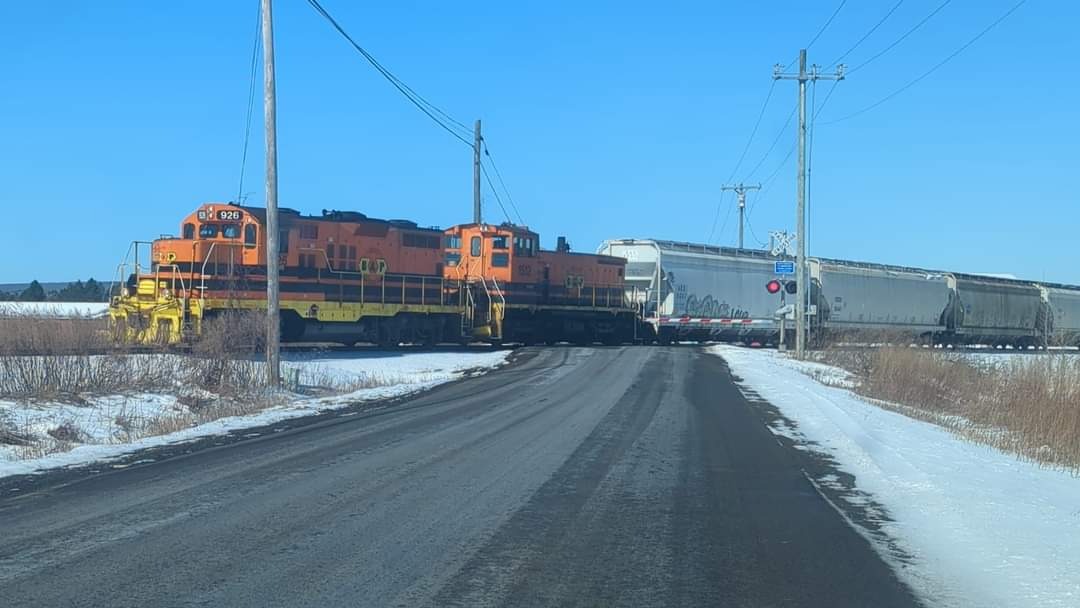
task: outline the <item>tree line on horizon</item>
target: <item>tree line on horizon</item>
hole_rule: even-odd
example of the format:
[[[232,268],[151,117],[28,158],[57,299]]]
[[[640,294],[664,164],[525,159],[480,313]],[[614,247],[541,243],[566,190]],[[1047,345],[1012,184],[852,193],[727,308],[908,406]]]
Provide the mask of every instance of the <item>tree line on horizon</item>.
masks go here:
[[[39,281],[34,280],[22,291],[0,292],[0,301],[39,302],[103,302],[106,298],[107,287],[90,277],[86,282],[79,280],[70,283],[58,290],[46,291]]]

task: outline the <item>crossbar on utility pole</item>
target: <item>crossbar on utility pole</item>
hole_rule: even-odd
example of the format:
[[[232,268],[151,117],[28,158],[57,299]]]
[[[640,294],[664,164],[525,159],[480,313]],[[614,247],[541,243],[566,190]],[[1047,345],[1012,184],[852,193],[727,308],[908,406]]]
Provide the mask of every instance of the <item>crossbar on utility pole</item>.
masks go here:
[[[277,196],[276,105],[275,73],[271,0],[261,0],[261,28],[264,63],[264,108],[266,163],[266,226],[267,306],[266,349],[267,381],[270,387],[280,387],[280,323],[279,300],[279,242]]]
[[[740,183],[732,185],[722,185],[721,191],[733,190],[737,195],[739,219],[738,242],[738,248],[742,249],[744,246],[744,225],[746,192],[750,190],[761,190],[761,184],[753,185],[745,185]]]
[[[481,133],[481,122],[478,118],[475,123],[474,136],[474,156],[473,189],[473,207],[474,223],[478,224],[482,223],[481,194],[481,148],[483,139]]]
[[[841,64],[837,66],[835,74],[825,75],[820,73],[820,66],[814,65],[807,71],[806,49],[801,49],[799,56],[799,72],[795,74],[786,74],[782,65],[778,64],[774,67],[773,80],[797,80],[799,84],[798,91],[798,112],[799,116],[798,139],[797,209],[796,214],[797,233],[796,276],[796,358],[801,359],[805,357],[806,334],[806,309],[809,290],[806,285],[806,269],[805,265],[806,245],[805,213],[806,177],[806,85],[807,81],[828,80],[843,80],[845,65]]]

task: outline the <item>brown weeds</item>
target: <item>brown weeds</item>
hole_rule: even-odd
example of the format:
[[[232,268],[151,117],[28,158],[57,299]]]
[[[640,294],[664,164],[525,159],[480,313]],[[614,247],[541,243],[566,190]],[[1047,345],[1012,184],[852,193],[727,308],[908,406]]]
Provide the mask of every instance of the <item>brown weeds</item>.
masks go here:
[[[1080,357],[1063,354],[1038,354],[980,365],[956,354],[917,348],[884,348],[864,351],[824,351],[822,361],[846,368],[861,379],[855,391],[889,405],[911,409],[905,412],[944,426],[968,438],[988,444],[1035,462],[1060,466],[1080,473]]]

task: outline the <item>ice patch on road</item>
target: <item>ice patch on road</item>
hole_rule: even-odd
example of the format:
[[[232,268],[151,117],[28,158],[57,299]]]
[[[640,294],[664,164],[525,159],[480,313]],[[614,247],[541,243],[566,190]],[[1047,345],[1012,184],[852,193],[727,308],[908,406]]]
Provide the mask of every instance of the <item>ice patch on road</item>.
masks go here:
[[[118,457],[139,449],[194,440],[206,436],[226,434],[239,429],[262,426],[283,420],[341,408],[361,402],[401,397],[476,373],[487,371],[504,364],[511,350],[490,351],[409,353],[405,351],[347,351],[315,355],[287,354],[283,368],[297,370],[301,379],[313,376],[329,376],[345,385],[358,381],[370,380],[379,385],[338,395],[315,398],[292,394],[283,395],[282,404],[247,415],[225,417],[163,435],[141,437],[131,431],[141,423],[188,412],[188,406],[173,395],[145,393],[83,397],[79,403],[29,403],[0,400],[0,427],[37,439],[55,436],[57,428],[66,427],[78,432],[69,441],[77,446],[70,450],[27,459],[19,458],[21,447],[0,443],[0,477],[41,472],[53,468],[75,466]]]
[[[826,386],[814,379],[822,375],[822,364],[797,362],[775,352],[716,345],[708,350],[723,357],[744,386],[774,406],[795,425],[778,423],[773,432],[833,459],[840,470],[853,475],[858,493],[844,499],[853,505],[861,494],[889,511],[883,530],[910,559],[897,562],[894,551],[877,543],[884,556],[893,561],[899,575],[934,606],[1080,607],[1080,480],[1066,473],[1042,468],[986,446],[965,441],[941,427],[872,405],[844,388]],[[825,488],[838,486],[840,479],[824,476],[814,481]],[[825,378],[841,378],[840,372]]]

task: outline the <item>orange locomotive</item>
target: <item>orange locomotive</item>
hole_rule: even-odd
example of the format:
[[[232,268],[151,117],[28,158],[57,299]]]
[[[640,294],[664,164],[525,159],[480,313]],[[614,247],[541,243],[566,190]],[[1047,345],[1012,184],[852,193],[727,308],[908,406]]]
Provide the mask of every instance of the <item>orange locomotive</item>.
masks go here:
[[[626,299],[624,280],[626,259],[602,255],[571,253],[563,237],[559,237],[556,251],[546,251],[539,248],[539,235],[526,227],[509,224],[493,225],[473,223],[456,226],[447,230],[445,276],[482,287],[477,292],[482,301],[496,302],[496,315],[493,321],[493,334],[503,341],[525,343],[568,341],[578,343],[602,342],[611,344],[633,341],[635,337],[636,315]]]
[[[378,220],[353,211],[323,211],[322,216],[305,216],[291,209],[279,210],[281,319],[283,341],[397,344],[485,339],[493,341],[536,342],[540,341],[611,342],[633,340],[635,317],[622,288],[625,259],[572,253],[563,245],[555,251],[540,251],[538,234],[517,226],[461,225],[444,232],[405,220]],[[266,310],[266,209],[223,203],[206,203],[182,220],[180,237],[164,237],[151,243],[149,264],[140,259],[145,243],[135,243],[118,274],[128,279],[122,293],[112,298],[109,313],[119,337],[134,342],[178,343],[200,333],[203,321],[234,310]]]
[[[280,209],[279,218],[281,316],[283,341],[329,341],[350,344],[361,341],[387,344],[457,340],[461,335],[462,283],[443,278],[442,232],[402,220],[377,220],[354,212],[326,211],[320,216],[305,216],[293,210]],[[266,310],[266,268],[265,209],[209,202],[182,220],[180,238],[162,238],[153,242],[148,266],[139,259],[139,243],[135,243],[119,273],[121,278],[131,272],[123,293],[112,299],[110,314],[119,333],[129,341],[176,343],[200,332],[203,320],[233,309]]]

